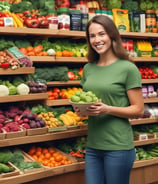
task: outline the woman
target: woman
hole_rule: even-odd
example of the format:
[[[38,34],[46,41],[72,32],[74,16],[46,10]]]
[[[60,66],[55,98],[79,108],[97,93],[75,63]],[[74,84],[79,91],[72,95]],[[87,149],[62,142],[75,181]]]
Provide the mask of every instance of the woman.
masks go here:
[[[88,121],[88,138],[86,152],[86,164],[85,168],[86,180],[86,184],[129,184],[129,178],[135,157],[135,153],[132,129],[128,119],[139,117],[144,113],[144,107],[141,88],[141,76],[136,66],[131,62],[125,49],[123,48],[118,30],[112,20],[105,16],[99,15],[92,18],[88,23],[86,32],[88,47],[88,56],[89,63],[84,66],[83,75],[81,82],[84,91],[91,91],[95,93],[101,101],[96,103],[88,108],[87,109],[89,118]],[[78,109],[75,110],[79,113]]]

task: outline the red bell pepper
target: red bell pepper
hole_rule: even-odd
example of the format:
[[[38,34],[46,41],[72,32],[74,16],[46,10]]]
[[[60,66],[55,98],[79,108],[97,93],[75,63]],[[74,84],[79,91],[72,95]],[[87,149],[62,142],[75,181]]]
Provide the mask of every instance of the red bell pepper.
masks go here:
[[[1,63],[0,67],[6,69],[10,67],[10,64],[8,62],[4,62],[2,63]]]
[[[40,25],[38,25],[42,28],[48,28],[49,24],[49,23],[48,19],[44,16],[40,16],[38,17],[37,17],[40,22]]]
[[[27,10],[23,12],[23,15],[26,17],[31,17],[31,11],[29,10]]]
[[[25,18],[24,22],[27,27],[32,28],[38,28],[40,24],[40,22],[37,18],[27,17],[29,18]]]
[[[68,71],[67,73],[69,81],[70,80],[74,80],[75,76],[75,75],[72,71]]]

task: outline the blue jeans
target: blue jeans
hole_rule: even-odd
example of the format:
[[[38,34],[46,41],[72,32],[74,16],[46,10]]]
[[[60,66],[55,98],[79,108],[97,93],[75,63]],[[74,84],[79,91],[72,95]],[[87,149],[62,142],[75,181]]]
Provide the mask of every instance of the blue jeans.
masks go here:
[[[114,151],[110,151],[98,150],[90,148],[86,148],[86,158],[85,170],[86,180],[86,184],[129,184],[130,171],[131,171],[135,157],[135,149],[128,150]]]

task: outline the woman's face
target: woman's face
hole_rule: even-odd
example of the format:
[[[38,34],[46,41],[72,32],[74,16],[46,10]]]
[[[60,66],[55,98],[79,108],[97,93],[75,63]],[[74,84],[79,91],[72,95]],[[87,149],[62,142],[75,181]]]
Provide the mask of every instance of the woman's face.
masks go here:
[[[89,35],[90,43],[93,49],[100,55],[107,53],[112,50],[111,45],[111,40],[109,36],[106,32],[103,26],[97,23],[92,23],[89,27]]]

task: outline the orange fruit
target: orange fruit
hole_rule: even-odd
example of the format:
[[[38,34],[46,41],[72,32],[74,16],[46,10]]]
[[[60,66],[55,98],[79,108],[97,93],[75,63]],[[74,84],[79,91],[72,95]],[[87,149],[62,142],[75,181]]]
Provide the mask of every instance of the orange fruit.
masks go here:
[[[38,158],[41,154],[41,151],[38,151],[35,153]]]
[[[51,155],[48,151],[48,153],[46,153],[44,157],[48,159],[52,158],[51,157]]]
[[[46,153],[48,153],[48,149],[47,148],[43,148],[42,152],[45,156]]]
[[[62,57],[62,52],[60,51],[56,51],[56,57]]]
[[[53,154],[55,152],[53,148],[49,147],[51,148],[48,148],[49,153]]]
[[[42,152],[42,148],[41,147],[37,147],[36,150],[37,151],[38,151]]]
[[[36,150],[35,146],[32,146],[29,151],[28,153],[29,155],[33,155],[36,151]]]

